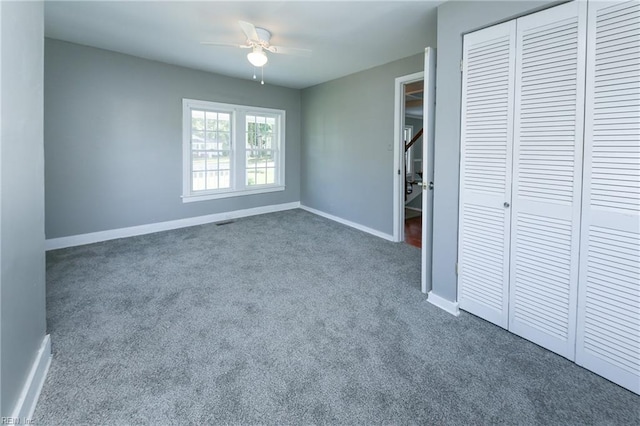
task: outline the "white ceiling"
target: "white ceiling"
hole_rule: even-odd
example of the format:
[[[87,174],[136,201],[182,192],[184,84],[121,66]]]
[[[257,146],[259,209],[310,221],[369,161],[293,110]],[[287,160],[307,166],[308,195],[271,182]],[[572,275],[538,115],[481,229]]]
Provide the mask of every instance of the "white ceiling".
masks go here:
[[[247,50],[237,48],[200,45],[201,40],[243,44],[245,39],[237,20],[245,20],[272,32],[271,44],[312,49],[311,58],[269,54],[269,62],[265,68],[265,82],[293,88],[304,88],[422,52],[429,41],[428,33],[435,34],[436,7],[444,1],[260,1],[256,2],[236,1],[49,1],[45,2],[45,33],[47,37],[110,50],[159,61],[246,79],[252,79],[253,68],[246,59]]]

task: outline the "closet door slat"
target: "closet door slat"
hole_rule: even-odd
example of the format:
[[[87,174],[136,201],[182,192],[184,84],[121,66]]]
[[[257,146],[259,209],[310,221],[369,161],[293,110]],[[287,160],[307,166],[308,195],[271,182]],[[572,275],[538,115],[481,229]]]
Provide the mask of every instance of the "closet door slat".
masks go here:
[[[509,212],[503,205],[509,198],[511,182],[515,40],[515,20],[464,36],[463,62],[460,198],[458,278],[458,301],[461,308],[503,327],[507,327],[508,281],[508,262],[510,223]]]
[[[584,86],[584,54],[586,39],[586,3],[573,2],[517,19],[512,209],[509,320],[509,330],[570,359],[574,359],[575,341],[575,322],[578,276],[583,128]],[[563,112],[561,117],[555,117],[547,112],[561,108]]]
[[[639,394],[640,391],[640,190],[640,72],[626,73],[627,68],[637,70],[640,66],[640,7],[636,1],[622,2],[589,2],[589,32],[588,36],[584,165],[580,272],[578,306],[576,357],[577,363]],[[607,42],[615,33],[616,43]]]

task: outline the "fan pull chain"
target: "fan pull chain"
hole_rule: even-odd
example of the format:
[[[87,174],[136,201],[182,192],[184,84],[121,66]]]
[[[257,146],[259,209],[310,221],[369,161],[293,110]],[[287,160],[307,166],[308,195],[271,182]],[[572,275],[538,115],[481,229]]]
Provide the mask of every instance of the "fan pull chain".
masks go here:
[[[254,81],[257,77],[256,76],[256,68],[254,65],[253,77]]]
[[[261,67],[261,85],[264,85],[264,67]]]

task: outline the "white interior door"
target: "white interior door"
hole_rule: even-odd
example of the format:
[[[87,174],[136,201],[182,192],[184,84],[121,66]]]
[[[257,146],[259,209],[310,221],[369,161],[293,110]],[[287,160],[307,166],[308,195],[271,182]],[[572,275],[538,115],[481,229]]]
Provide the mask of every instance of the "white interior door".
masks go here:
[[[426,47],[425,52],[423,106],[423,156],[422,160],[423,168],[422,213],[422,245],[421,249],[422,263],[422,292],[426,293],[431,290],[433,233],[433,191],[434,165],[435,105],[435,85],[436,63],[436,53],[434,48]]]
[[[508,306],[510,211],[509,207],[511,194],[515,45],[516,22],[512,21],[465,35],[463,50],[463,74],[461,126],[460,198],[458,256],[458,299],[459,307],[505,328],[508,324]]]
[[[576,355],[577,363],[639,394],[640,391],[640,2],[630,1],[625,3],[589,2],[589,26],[587,58],[587,82],[584,157],[583,213],[580,269]]]
[[[576,1],[517,19],[514,135],[510,273],[509,330],[570,359],[574,359],[579,249],[582,169],[584,87],[585,77],[584,70],[586,35],[586,2]]]

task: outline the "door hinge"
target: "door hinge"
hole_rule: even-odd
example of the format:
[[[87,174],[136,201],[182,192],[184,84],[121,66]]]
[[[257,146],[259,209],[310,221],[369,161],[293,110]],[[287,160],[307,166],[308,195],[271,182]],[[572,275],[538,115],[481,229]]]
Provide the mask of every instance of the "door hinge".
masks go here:
[[[459,264],[460,263],[456,262],[455,267],[455,272],[457,276],[459,273]]]
[[[464,61],[462,60],[460,60],[460,71],[463,72],[464,68]]]
[[[401,175],[401,171],[399,168],[397,174],[400,175]]]

